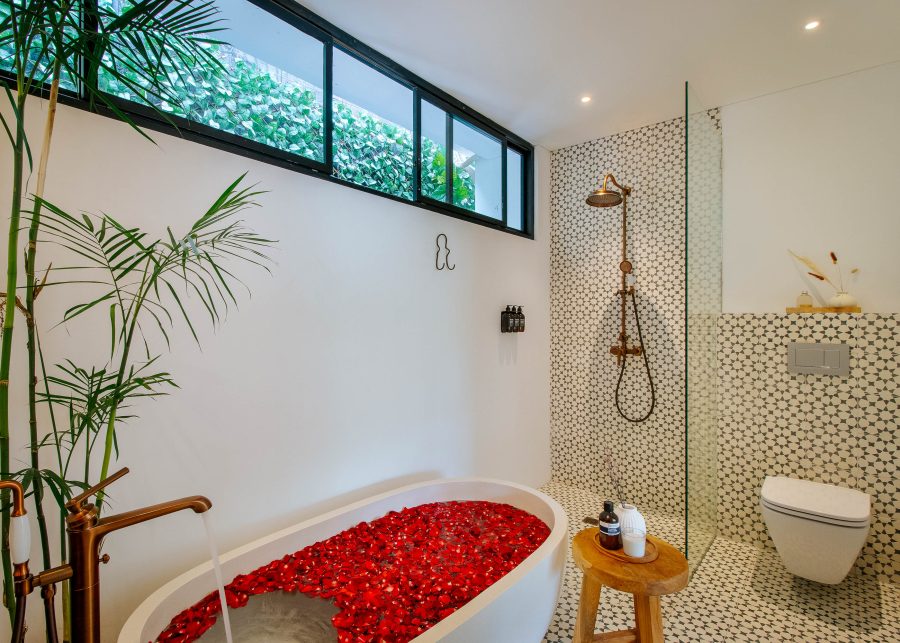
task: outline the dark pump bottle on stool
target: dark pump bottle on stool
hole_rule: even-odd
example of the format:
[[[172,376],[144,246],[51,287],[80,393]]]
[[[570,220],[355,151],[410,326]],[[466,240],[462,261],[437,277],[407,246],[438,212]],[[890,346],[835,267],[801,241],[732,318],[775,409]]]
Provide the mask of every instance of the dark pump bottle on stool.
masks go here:
[[[621,543],[619,517],[613,512],[614,506],[612,501],[606,500],[603,505],[603,511],[599,517],[599,540],[602,547],[609,550],[616,550],[621,548]]]

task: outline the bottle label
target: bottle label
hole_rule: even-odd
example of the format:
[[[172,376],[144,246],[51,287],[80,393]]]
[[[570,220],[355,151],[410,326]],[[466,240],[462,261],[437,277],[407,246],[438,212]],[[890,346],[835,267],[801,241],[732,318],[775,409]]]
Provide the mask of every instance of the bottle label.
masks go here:
[[[621,529],[619,523],[609,523],[600,521],[599,524],[600,533],[603,535],[612,536],[619,536]]]

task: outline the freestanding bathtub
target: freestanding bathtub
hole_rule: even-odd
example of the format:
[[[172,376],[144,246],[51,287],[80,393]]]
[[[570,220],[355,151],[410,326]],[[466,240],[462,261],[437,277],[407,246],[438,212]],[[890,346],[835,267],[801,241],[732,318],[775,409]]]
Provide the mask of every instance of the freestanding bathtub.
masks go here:
[[[560,505],[546,495],[528,487],[505,481],[475,478],[432,481],[410,485],[360,501],[264,537],[221,555],[221,563],[226,584],[238,574],[249,572],[274,560],[330,537],[361,522],[376,519],[390,512],[427,503],[456,500],[479,500],[506,503],[535,515],[546,523],[551,531],[546,541],[517,567],[461,608],[412,641],[419,643],[439,641],[450,643],[538,643],[544,636],[555,610],[564,573],[567,543],[567,517]],[[120,632],[118,643],[147,643],[155,639],[178,613],[202,599],[216,588],[211,561],[207,562],[179,576],[150,595],[131,615]]]

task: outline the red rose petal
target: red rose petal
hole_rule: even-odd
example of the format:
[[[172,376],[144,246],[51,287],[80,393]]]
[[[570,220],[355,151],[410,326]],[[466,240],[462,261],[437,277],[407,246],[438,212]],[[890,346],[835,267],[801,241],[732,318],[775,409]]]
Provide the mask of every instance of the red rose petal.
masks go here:
[[[275,591],[296,591],[309,596],[331,599],[340,611],[332,619],[339,643],[406,643],[454,612],[514,568],[543,543],[550,531],[540,519],[509,505],[481,501],[430,503],[387,515],[369,523],[361,523],[341,533],[272,562],[248,574],[239,575],[225,588],[229,609],[245,607],[250,596]],[[218,592],[213,593],[175,617],[156,640],[162,643],[188,643],[196,640],[214,624],[221,607]]]

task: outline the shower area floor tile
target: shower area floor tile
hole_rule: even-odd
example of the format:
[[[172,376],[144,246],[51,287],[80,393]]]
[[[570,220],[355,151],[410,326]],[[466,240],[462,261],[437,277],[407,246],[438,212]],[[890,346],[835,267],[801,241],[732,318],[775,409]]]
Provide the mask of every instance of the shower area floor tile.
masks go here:
[[[775,551],[719,537],[715,539],[685,591],[661,599],[666,642],[806,642],[873,643],[900,642],[900,587],[862,575],[856,570],[839,586],[825,586],[794,577],[784,569]],[[570,547],[564,583],[554,619],[544,639],[545,643],[572,642],[582,577],[572,561]],[[581,519],[598,514],[603,499],[594,493],[552,481],[541,489],[561,504],[569,515],[569,539],[586,526]],[[604,588],[596,628],[599,632],[634,627],[631,595]],[[650,532],[681,548],[684,544],[683,517],[645,514]]]

